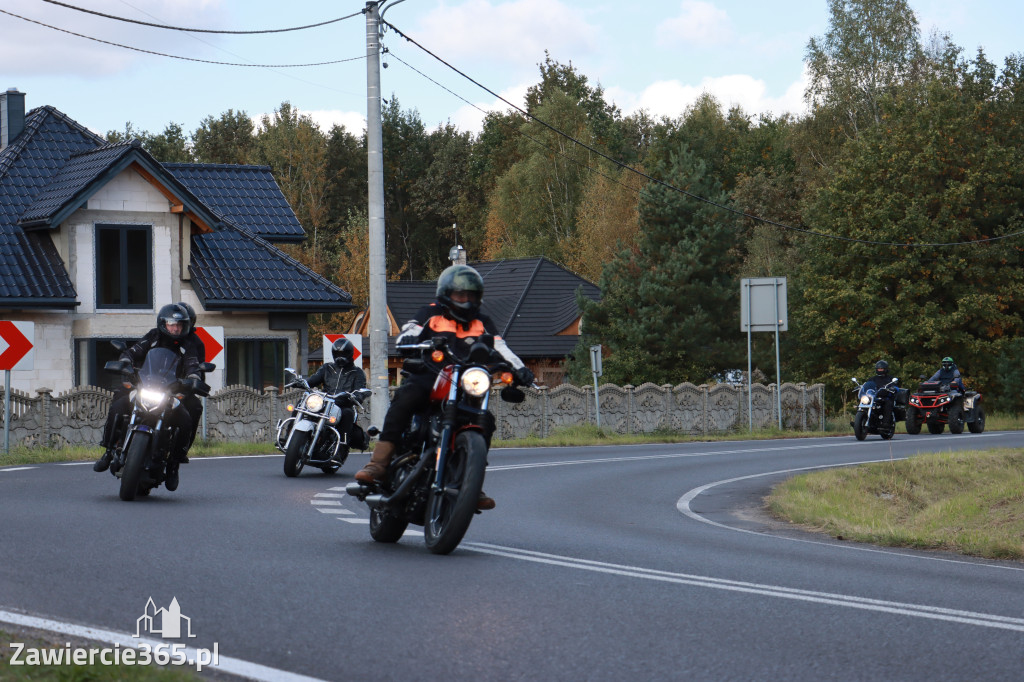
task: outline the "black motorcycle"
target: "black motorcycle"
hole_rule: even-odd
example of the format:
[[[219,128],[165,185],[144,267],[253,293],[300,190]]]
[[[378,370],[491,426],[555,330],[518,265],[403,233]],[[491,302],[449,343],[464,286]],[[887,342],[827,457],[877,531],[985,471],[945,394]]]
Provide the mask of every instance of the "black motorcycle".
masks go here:
[[[179,356],[171,350],[157,347],[148,352],[141,368],[136,371],[129,360],[114,360],[106,363],[104,370],[122,374],[130,389],[131,411],[126,420],[120,416],[115,426],[117,445],[114,449],[110,472],[120,480],[119,497],[125,501],[132,501],[138,496],[145,496],[166,480],[172,442],[177,438],[187,438],[190,434],[180,434],[176,428],[165,425],[165,418],[171,411],[179,406],[186,393],[209,395],[210,387],[202,382],[194,383],[181,381],[178,376]],[[210,363],[202,363],[198,366],[203,373],[213,371],[216,367]],[[113,341],[113,345],[121,352],[127,348],[123,342]]]
[[[466,358],[458,357],[441,338],[418,344],[397,346],[399,351],[429,355],[432,362],[443,367],[438,373],[426,410],[414,416],[397,450],[383,482],[368,484],[353,482],[346,486],[346,492],[367,503],[370,508],[370,535],[378,542],[393,543],[399,540],[410,523],[423,526],[425,544],[431,553],[448,555],[461,542],[475,513],[485,474],[489,444],[486,434],[493,431],[493,417],[487,410],[493,384],[502,385],[501,398],[509,402],[522,402],[526,395],[513,385],[512,367],[493,349],[493,337],[485,334],[472,345]],[[434,371],[421,357],[406,359],[404,370],[413,372]]]
[[[908,390],[898,388],[899,378],[894,378],[883,387],[859,383],[855,377],[851,379],[857,386],[858,404],[854,419],[850,422],[857,440],[865,440],[868,434],[876,434],[887,440],[894,437],[896,422],[905,420],[908,397]],[[884,406],[887,401],[893,401],[893,418],[889,424],[884,423]]]
[[[344,464],[352,447],[364,450],[368,442],[365,434],[358,425],[353,425],[354,442],[349,442],[348,434],[340,433],[336,427],[342,419],[342,406],[351,407],[357,411],[371,391],[365,388],[350,392],[329,393],[309,386],[308,381],[291,368],[284,368],[296,377],[286,387],[300,387],[305,391],[298,402],[285,406],[290,415],[277,423],[275,446],[285,454],[284,472],[287,477],[296,477],[307,464],[318,467],[326,474],[333,474]]]

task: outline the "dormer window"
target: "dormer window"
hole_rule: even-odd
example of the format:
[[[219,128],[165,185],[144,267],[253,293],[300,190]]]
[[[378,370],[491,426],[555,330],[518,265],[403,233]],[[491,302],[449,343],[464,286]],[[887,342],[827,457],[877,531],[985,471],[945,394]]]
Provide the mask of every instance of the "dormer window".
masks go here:
[[[150,226],[130,225],[96,225],[96,308],[153,308],[153,273],[152,232]]]

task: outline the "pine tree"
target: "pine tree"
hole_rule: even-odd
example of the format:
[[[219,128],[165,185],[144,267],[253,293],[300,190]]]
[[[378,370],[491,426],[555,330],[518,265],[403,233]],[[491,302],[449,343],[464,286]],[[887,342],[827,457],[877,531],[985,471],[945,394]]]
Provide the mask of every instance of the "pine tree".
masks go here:
[[[677,384],[687,380],[699,384],[726,370],[741,364],[738,287],[731,248],[736,234],[732,215],[696,196],[724,206],[728,199],[719,182],[707,173],[706,164],[685,147],[654,171],[668,185],[650,184],[640,203],[640,230],[635,248],[622,252],[604,268],[601,279],[602,301],[595,303],[582,301],[585,343],[602,343],[609,354],[604,363],[604,380],[619,384],[648,382]]]

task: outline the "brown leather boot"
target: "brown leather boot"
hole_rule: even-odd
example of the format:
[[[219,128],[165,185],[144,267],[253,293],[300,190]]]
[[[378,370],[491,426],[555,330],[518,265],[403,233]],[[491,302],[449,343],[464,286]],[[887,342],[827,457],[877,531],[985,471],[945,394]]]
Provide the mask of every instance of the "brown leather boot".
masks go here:
[[[386,441],[378,441],[374,448],[370,461],[359,471],[355,475],[356,480],[363,483],[372,483],[382,480],[396,448],[393,443]]]
[[[494,499],[488,496],[485,492],[481,490],[477,505],[477,510],[490,510],[495,508],[496,504]]]

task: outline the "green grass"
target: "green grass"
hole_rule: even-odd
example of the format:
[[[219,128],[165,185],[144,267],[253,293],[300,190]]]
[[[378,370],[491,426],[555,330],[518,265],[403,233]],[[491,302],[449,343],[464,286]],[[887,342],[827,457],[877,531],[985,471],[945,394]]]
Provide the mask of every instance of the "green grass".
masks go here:
[[[775,516],[837,538],[890,546],[949,550],[964,554],[996,559],[1024,559],[1024,449],[995,449],[991,450],[950,452],[914,456],[909,459],[834,469],[797,476],[778,485],[766,499],[767,509]]]
[[[68,462],[94,460],[104,453],[101,447],[95,446],[74,446],[62,448],[32,448],[24,446],[15,446],[10,448],[10,453],[4,453],[0,446],[0,466],[23,465],[53,462]],[[189,452],[189,457],[232,456],[262,454],[275,454],[279,452],[272,443],[234,442],[215,442],[211,441],[201,442],[197,440]]]

